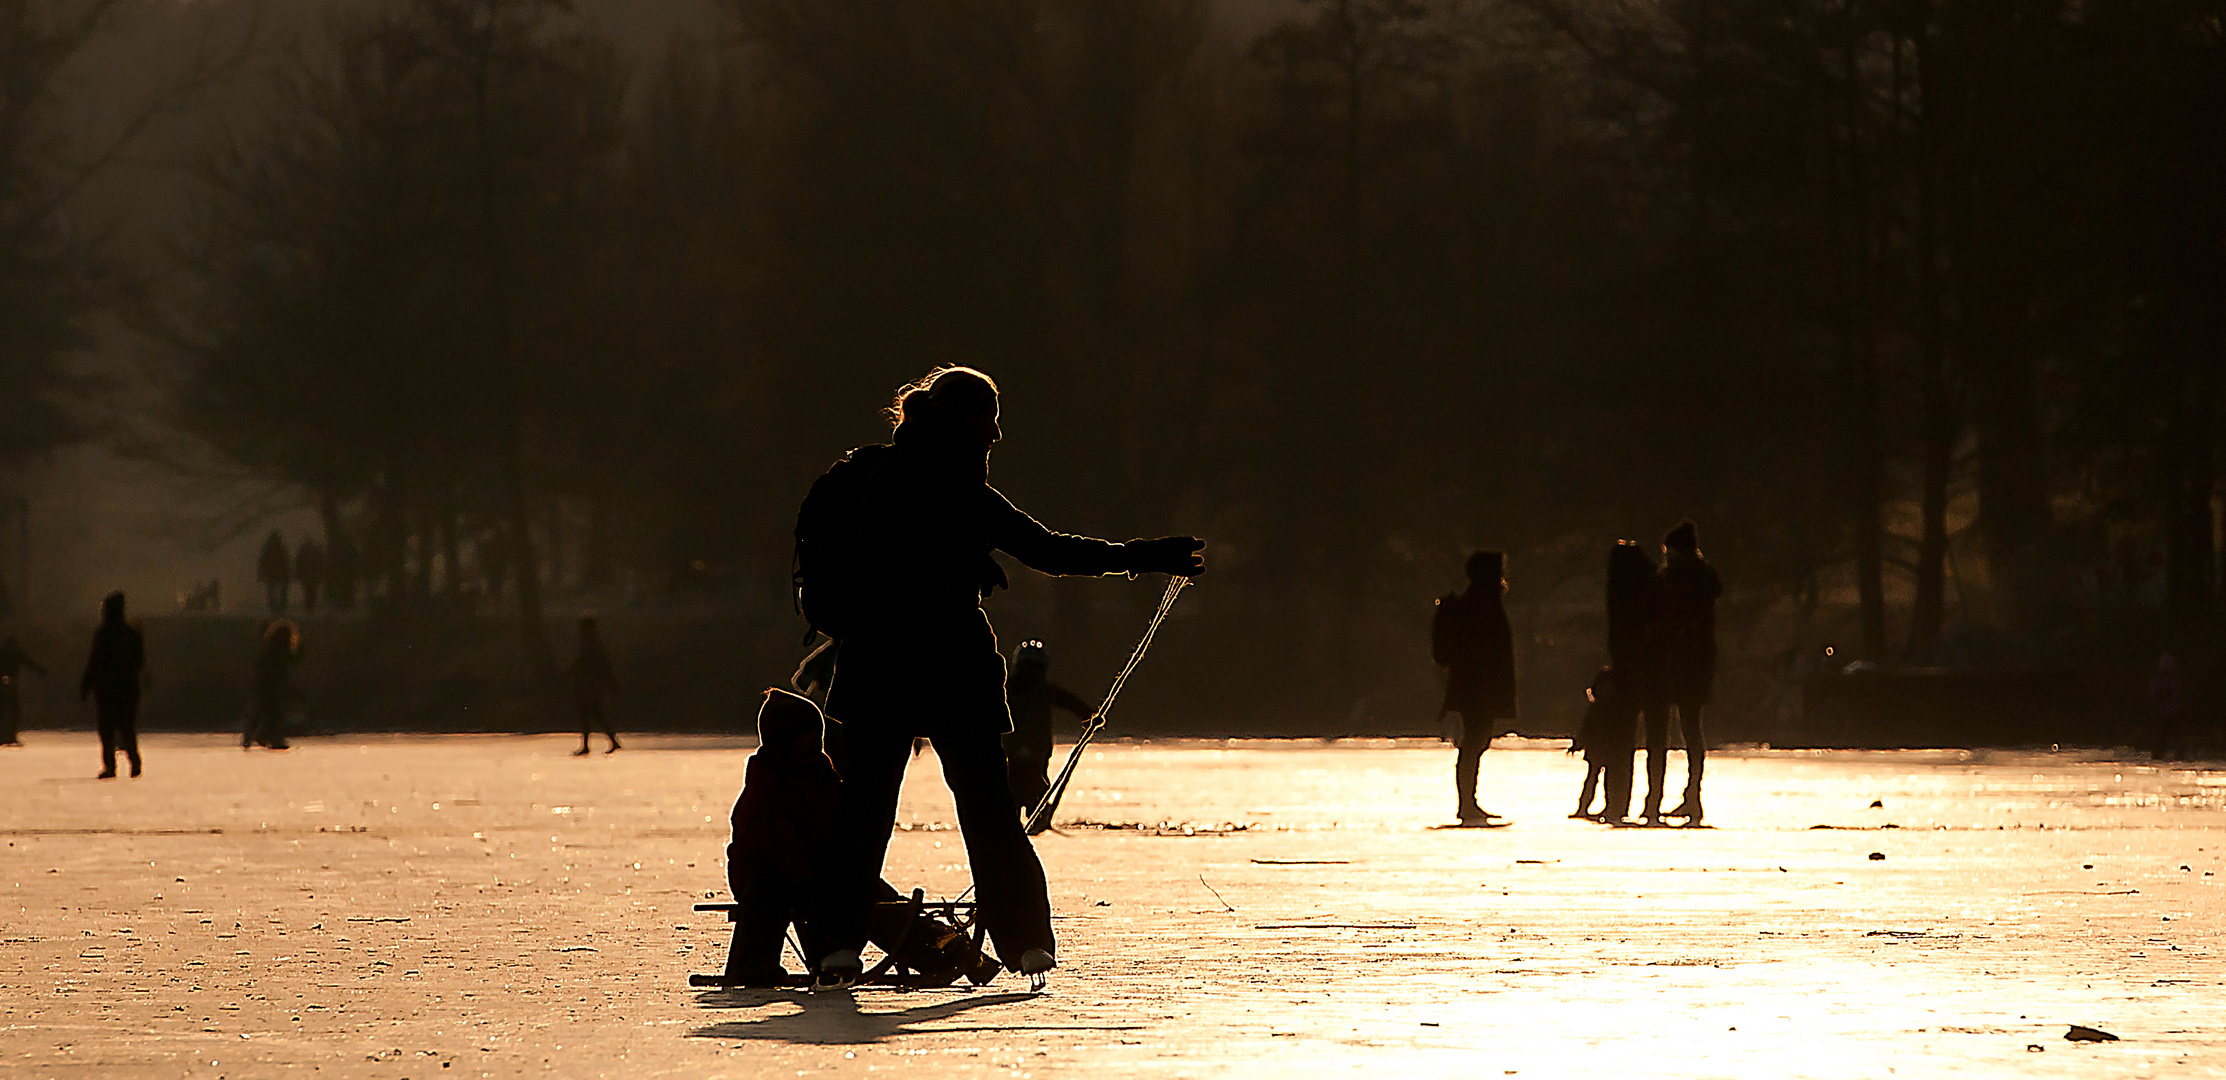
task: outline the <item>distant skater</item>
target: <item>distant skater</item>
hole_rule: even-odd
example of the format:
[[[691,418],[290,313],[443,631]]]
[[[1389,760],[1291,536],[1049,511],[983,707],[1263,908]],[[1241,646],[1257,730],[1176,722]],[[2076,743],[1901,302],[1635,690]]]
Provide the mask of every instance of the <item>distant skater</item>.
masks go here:
[[[287,707],[300,696],[291,681],[291,672],[299,658],[300,632],[290,620],[278,619],[269,623],[262,636],[255,669],[255,691],[248,722],[244,727],[241,745],[243,750],[260,745],[275,751],[290,748],[283,729]]]
[[[1479,807],[1476,796],[1481,761],[1500,721],[1517,719],[1516,679],[1511,628],[1503,605],[1505,556],[1500,551],[1477,551],[1466,560],[1467,588],[1439,599],[1434,617],[1432,636],[1433,659],[1447,674],[1446,688],[1440,715],[1457,712],[1462,720],[1455,775],[1459,820],[1464,825],[1485,825],[1500,817]]]
[[[985,928],[1004,966],[1035,977],[1055,966],[1055,945],[1045,873],[1015,811],[1000,739],[1013,728],[1005,694],[1005,664],[981,602],[1008,579],[991,552],[1002,551],[1040,572],[1069,575],[1132,573],[1201,574],[1203,541],[1187,536],[1117,543],[1049,531],[988,484],[989,453],[1000,436],[997,386],[985,375],[969,368],[944,368],[903,389],[889,414],[895,425],[892,443],[855,449],[814,483],[798,514],[796,562],[799,605],[814,627],[840,642],[827,711],[845,726],[846,758],[838,831],[827,868],[825,954],[812,959],[819,983],[836,987],[854,982],[914,735],[931,739],[955,802]]]
[[[20,745],[20,729],[22,718],[19,690],[22,669],[28,668],[37,672],[43,677],[48,672],[24,650],[13,634],[0,641],[0,745],[12,746]]]
[[[2156,725],[2156,732],[2152,750],[2152,760],[2168,760],[2186,756],[2186,741],[2182,732],[2182,684],[2174,657],[2166,652],[2158,660],[2156,671],[2149,682],[2149,696]]]
[[[257,559],[257,578],[265,586],[267,603],[272,616],[284,615],[288,605],[292,566],[287,547],[281,532],[274,529],[268,534]]]
[[[1608,671],[1612,671],[1617,709],[1602,716],[1615,718],[1604,722],[1588,749],[1588,761],[1596,751],[1603,764],[1604,805],[1599,819],[1612,823],[1628,819],[1640,717],[1661,714],[1663,650],[1662,621],[1666,598],[1654,559],[1636,541],[1618,540],[1609,552],[1606,591]],[[1660,789],[1659,773],[1655,773],[1654,789]]]
[[[307,615],[314,616],[324,595],[326,571],[326,552],[314,537],[305,537],[297,547],[294,557],[294,577],[300,586],[302,607]]]
[[[1646,716],[1649,783],[1645,814],[1652,824],[1664,817],[1683,818],[1689,826],[1703,822],[1702,783],[1707,742],[1702,725],[1703,711],[1711,699],[1716,664],[1715,603],[1723,591],[1719,576],[1698,549],[1696,525],[1689,518],[1672,529],[1663,539],[1665,561],[1659,575],[1662,587],[1662,684]],[[1660,809],[1665,782],[1668,736],[1666,705],[1676,708],[1685,747],[1688,774],[1682,804],[1664,814]]]
[[[1092,711],[1090,704],[1078,695],[1048,679],[1049,658],[1042,641],[1026,641],[1016,649],[1006,691],[1014,729],[1002,739],[1006,755],[1008,782],[1020,813],[1025,816],[1042,800],[1049,787],[1048,766],[1053,747],[1053,708],[1063,709],[1086,721]]]
[[[89,697],[94,701],[104,767],[98,779],[115,778],[115,755],[120,748],[128,758],[132,778],[141,776],[142,763],[137,741],[136,722],[142,691],[146,680],[143,632],[125,620],[125,595],[118,590],[103,598],[101,623],[95,634],[81,681],[81,700]]]
[[[616,688],[614,672],[607,650],[600,636],[596,618],[587,614],[578,621],[579,652],[565,673],[571,681],[575,705],[581,730],[581,744],[572,756],[588,756],[591,733],[599,726],[610,741],[605,754],[616,753],[622,746],[607,715],[607,699]]]

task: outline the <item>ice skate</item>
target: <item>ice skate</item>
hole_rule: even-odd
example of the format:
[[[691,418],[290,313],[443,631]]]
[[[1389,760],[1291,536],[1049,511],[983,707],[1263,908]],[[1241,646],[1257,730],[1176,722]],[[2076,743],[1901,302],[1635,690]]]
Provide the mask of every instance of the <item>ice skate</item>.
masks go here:
[[[863,972],[862,961],[857,950],[841,950],[827,956],[819,962],[810,989],[815,992],[826,990],[843,990],[855,985]]]
[[[1023,953],[1015,969],[1028,977],[1030,992],[1041,992],[1047,986],[1047,974],[1055,965],[1055,960],[1049,951],[1039,948],[1032,948]]]

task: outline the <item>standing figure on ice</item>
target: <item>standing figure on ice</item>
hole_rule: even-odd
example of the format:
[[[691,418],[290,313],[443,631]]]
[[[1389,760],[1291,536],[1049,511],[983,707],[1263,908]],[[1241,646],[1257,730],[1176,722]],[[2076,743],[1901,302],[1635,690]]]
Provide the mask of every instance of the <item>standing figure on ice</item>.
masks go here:
[[[1069,575],[1148,573],[1194,576],[1203,572],[1202,540],[1183,536],[1119,543],[1051,532],[988,485],[988,454],[1000,436],[997,386],[979,370],[941,368],[901,391],[889,414],[895,426],[892,443],[853,450],[814,483],[798,514],[795,572],[799,605],[814,627],[839,642],[827,711],[845,727],[844,780],[823,908],[826,953],[812,958],[819,984],[839,987],[855,980],[914,735],[931,740],[955,801],[984,925],[1005,967],[1036,977],[1055,965],[1055,946],[1045,874],[1016,814],[1000,739],[1013,727],[1005,695],[1005,665],[981,602],[1008,579],[991,552],[1001,550],[1040,572]]]
[[[571,681],[575,707],[581,731],[581,744],[572,756],[588,756],[590,739],[593,729],[600,727],[609,741],[605,754],[616,753],[621,747],[614,726],[607,716],[608,696],[616,689],[615,674],[608,652],[600,636],[596,617],[591,614],[582,616],[578,622],[579,652],[565,673]]]
[[[1644,807],[1647,821],[1658,824],[1663,816],[1683,818],[1689,826],[1703,822],[1701,789],[1706,747],[1701,714],[1711,699],[1716,663],[1715,602],[1724,592],[1719,577],[1697,547],[1697,526],[1688,518],[1672,529],[1663,539],[1665,562],[1661,570],[1661,680],[1656,700],[1648,705],[1645,719],[1650,790]],[[1676,708],[1685,746],[1688,773],[1682,803],[1665,815],[1660,806],[1664,792],[1668,741],[1667,705]]]
[[[20,745],[19,730],[22,718],[19,690],[22,669],[28,667],[45,677],[47,671],[23,649],[13,634],[0,641],[0,745]]]
[[[125,595],[118,590],[103,599],[101,624],[97,628],[81,682],[81,700],[88,697],[94,700],[103,764],[99,780],[115,777],[115,754],[120,748],[128,759],[132,778],[141,776],[142,763],[137,741],[136,725],[142,689],[146,680],[144,638],[139,628],[125,620]]]
[[[258,744],[273,750],[289,749],[284,728],[286,709],[301,696],[291,682],[291,671],[299,660],[301,642],[299,628],[289,620],[278,619],[270,622],[263,631],[254,676],[254,696],[248,721],[244,728],[241,745],[244,751]]]
[[[1025,817],[1041,802],[1049,788],[1048,765],[1053,747],[1053,708],[1061,708],[1086,721],[1092,712],[1089,703],[1070,690],[1048,680],[1049,657],[1042,641],[1024,641],[1016,650],[1006,688],[1013,728],[1004,738],[1009,783],[1020,813]]]
[[[1462,825],[1489,825],[1500,816],[1481,809],[1475,797],[1481,761],[1499,721],[1517,719],[1516,679],[1511,628],[1504,607],[1504,553],[1490,550],[1472,553],[1466,562],[1467,588],[1439,599],[1432,628],[1432,658],[1448,675],[1441,713],[1458,713],[1462,719],[1455,774],[1459,819]]]

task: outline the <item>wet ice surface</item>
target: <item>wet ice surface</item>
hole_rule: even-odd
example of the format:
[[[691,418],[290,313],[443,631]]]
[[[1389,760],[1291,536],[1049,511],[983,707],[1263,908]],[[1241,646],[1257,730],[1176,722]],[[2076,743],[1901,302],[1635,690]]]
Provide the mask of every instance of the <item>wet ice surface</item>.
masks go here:
[[[688,989],[686,974],[719,968],[727,926],[689,904],[724,894],[722,854],[746,743],[642,736],[614,757],[568,758],[569,737],[397,737],[302,740],[291,753],[242,753],[219,737],[151,736],[144,780],[98,782],[90,734],[31,732],[29,749],[0,751],[0,879],[11,909],[0,937],[0,1075],[441,1077],[530,1074],[637,1076],[958,1075],[1699,1075],[1797,1077],[2218,1075],[2226,1071],[2226,975],[2219,924],[2226,871],[2226,774],[2089,755],[1768,752],[1710,758],[1707,830],[1611,830],[1567,819],[1583,767],[1551,748],[1501,745],[1486,757],[1484,805],[1517,821],[1505,830],[1429,830],[1450,817],[1451,748],[1419,743],[1115,744],[1092,750],[1062,812],[1063,831],[1040,839],[1058,914],[1062,965],[1040,997],[1009,975],[981,990],[818,995]],[[966,888],[965,860],[931,753],[917,760],[888,866],[892,882],[949,895]],[[2073,1022],[2120,1034],[2116,1043],[2065,1042]]]

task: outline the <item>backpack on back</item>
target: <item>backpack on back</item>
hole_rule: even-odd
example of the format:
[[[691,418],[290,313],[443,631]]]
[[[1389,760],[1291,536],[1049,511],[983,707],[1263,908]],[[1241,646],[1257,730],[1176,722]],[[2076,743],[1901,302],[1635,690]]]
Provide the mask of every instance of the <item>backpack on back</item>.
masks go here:
[[[797,518],[792,571],[795,605],[814,630],[838,640],[854,629],[869,600],[862,548],[868,531],[871,500],[868,484],[876,463],[890,448],[881,444],[852,449],[815,480],[801,505]]]

